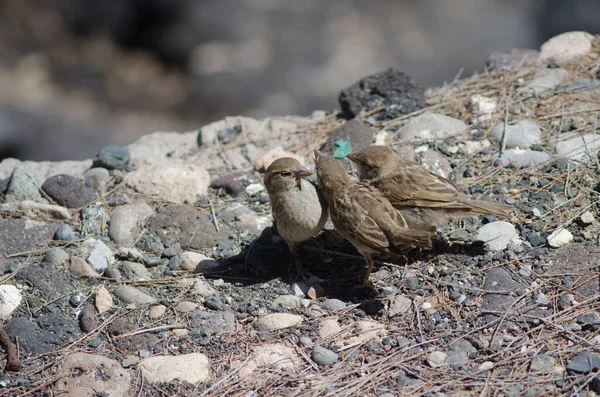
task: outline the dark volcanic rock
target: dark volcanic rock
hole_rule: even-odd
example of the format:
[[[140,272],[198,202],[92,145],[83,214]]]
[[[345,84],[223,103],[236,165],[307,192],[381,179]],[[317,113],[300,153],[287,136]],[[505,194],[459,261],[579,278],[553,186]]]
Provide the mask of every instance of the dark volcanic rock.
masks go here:
[[[153,346],[155,346],[159,339],[155,334],[149,333],[120,337],[119,336],[127,333],[128,332],[136,330],[137,326],[127,318],[122,317],[115,320],[108,326],[107,331],[114,337],[113,340],[115,344],[118,348],[130,353],[138,352],[139,350],[146,349],[152,351]]]
[[[590,372],[595,370],[600,369],[600,357],[590,352],[586,351],[583,351],[580,353],[571,360],[568,361],[566,368],[568,373],[573,374],[586,374]]]
[[[0,219],[0,252],[7,255],[33,250],[42,246],[46,246],[61,225],[57,223],[34,221],[26,219]]]
[[[182,243],[182,249],[194,249],[196,250],[210,248],[216,246],[221,239],[228,238],[231,231],[226,225],[221,224],[218,232],[216,229],[209,215],[197,209],[186,207],[171,206],[164,209],[152,218],[150,225],[150,232],[156,235],[162,239],[172,244],[178,242]]]
[[[190,327],[197,330],[210,335],[215,334],[227,333],[235,331],[236,327],[235,313],[228,311],[206,312],[207,311],[194,310],[188,314]]]
[[[124,147],[116,145],[106,145],[100,149],[95,158],[93,164],[94,167],[102,167],[108,169],[108,170],[115,169],[126,171],[128,170],[128,165],[131,158],[130,152]]]
[[[410,113],[423,108],[425,100],[423,89],[407,75],[394,69],[390,69],[363,78],[351,86],[341,91],[338,99],[343,111],[354,117],[361,113],[373,110],[381,106],[386,106],[384,110],[373,116],[379,119],[394,119],[401,115]]]
[[[98,198],[95,192],[84,184],[84,182],[72,176],[62,174],[48,178],[41,187],[45,193],[58,203],[58,204],[68,208],[78,208],[83,207]]]
[[[231,173],[215,179],[211,182],[210,187],[214,189],[224,189],[226,193],[232,196],[237,197],[243,194],[247,185],[250,183],[247,173],[242,171],[243,172],[237,172]]]
[[[6,331],[13,341],[18,339],[19,347],[29,356],[47,353],[52,351],[67,343],[71,342],[79,332],[75,322],[63,314],[58,313],[54,314],[43,315],[37,318],[35,323],[25,317],[17,317],[7,322],[5,326]]]
[[[596,246],[589,246],[583,244],[570,244],[557,249],[549,262],[550,266],[547,271],[547,276],[563,275],[566,273],[570,274],[572,284],[578,286],[574,291],[586,298],[594,296],[600,292],[600,287],[599,280],[596,276],[600,263],[600,248]]]
[[[33,291],[41,294],[44,301],[50,301],[63,296],[67,299],[67,295],[75,289],[72,286],[68,273],[54,269],[53,267],[45,263],[27,266],[18,272],[17,278],[26,281],[31,284]]]
[[[369,146],[373,143],[373,137],[374,133],[372,129],[359,120],[351,120],[337,128],[329,134],[326,142],[320,150],[337,158],[343,158],[345,155],[336,155],[336,153],[342,152],[343,148],[340,147],[340,143],[349,143],[348,151],[352,152],[360,150]]]

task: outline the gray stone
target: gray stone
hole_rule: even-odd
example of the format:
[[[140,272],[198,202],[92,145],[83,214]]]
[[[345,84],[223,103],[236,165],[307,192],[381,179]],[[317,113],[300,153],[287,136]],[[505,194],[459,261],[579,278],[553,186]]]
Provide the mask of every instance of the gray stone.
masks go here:
[[[301,323],[303,319],[302,320],[302,316],[286,313],[271,313],[273,314],[268,314],[260,318],[256,323],[259,329],[264,331],[277,330],[293,327]]]
[[[147,268],[142,264],[137,262],[123,261],[118,264],[120,270],[125,277],[130,280],[149,280],[153,278]]]
[[[32,291],[38,293],[42,296],[44,301],[50,301],[68,295],[73,289],[71,278],[66,272],[58,270],[44,263],[37,265],[33,265],[27,266],[19,270],[17,274],[18,279],[28,282],[31,286]]]
[[[148,358],[138,364],[142,376],[149,384],[162,382],[163,383],[172,382],[177,379],[192,384],[197,384],[207,381],[209,377],[211,365],[209,360],[204,354],[198,353],[191,353],[174,356],[156,356]]]
[[[350,144],[351,151],[357,151],[370,146],[373,142],[374,133],[372,129],[359,120],[354,119],[346,122],[327,135],[327,140],[325,144],[321,149],[322,152],[330,154],[338,158],[343,158],[343,155],[336,156],[337,142],[341,140],[349,142]]]
[[[56,247],[49,249],[46,253],[44,257],[44,262],[46,262],[52,266],[56,266],[64,264],[68,260],[70,256],[67,252],[60,248]]]
[[[566,369],[569,374],[587,374],[593,371],[600,369],[600,357],[588,351],[583,351],[578,354],[571,360],[567,361]]]
[[[335,363],[339,360],[339,355],[331,350],[324,348],[316,344],[313,349],[311,356],[313,360],[318,364],[323,366],[327,366],[331,365]]]
[[[124,302],[128,304],[142,305],[151,304],[157,303],[157,299],[147,294],[132,286],[126,285],[122,285],[114,291],[115,296],[116,296]]]
[[[80,208],[97,199],[97,194],[80,180],[72,176],[63,174],[51,177],[46,180],[42,186],[43,191],[60,205],[69,208]]]
[[[0,219],[0,253],[2,258],[6,255],[35,250],[36,248],[45,247],[49,242],[59,227],[59,224],[51,222],[45,222],[35,221],[23,218],[19,219],[11,218]]]
[[[92,168],[88,170],[83,174],[84,182],[88,187],[93,189],[97,192],[104,192],[111,178],[109,171],[107,169],[100,167]]]
[[[585,135],[571,138],[557,143],[556,148],[557,155],[577,161],[586,161],[594,158],[600,150],[600,135],[594,134],[587,134]]]
[[[74,337],[79,335],[79,331],[76,323],[61,313],[39,316],[34,322],[24,317],[17,317],[7,322],[4,326],[4,328],[13,341],[18,339],[20,350],[28,356],[34,356],[57,350],[63,345],[72,341]]]
[[[321,303],[321,307],[326,310],[331,311],[337,311],[342,310],[346,308],[346,303],[338,299],[328,299]]]
[[[138,203],[120,206],[114,211],[112,215],[108,232],[108,236],[116,243],[126,246],[132,246],[139,236],[149,218],[154,215],[154,211],[147,203]]]
[[[391,298],[389,305],[388,313],[390,317],[394,317],[399,315],[403,315],[407,313],[411,309],[412,305],[412,300],[406,296],[402,295],[396,295]]]
[[[441,366],[445,364],[448,357],[446,353],[439,351],[433,351],[427,355],[426,360],[430,367],[435,368]]]
[[[567,70],[560,68],[554,68],[552,69],[542,69],[537,71],[534,79],[526,83],[523,89],[530,92],[537,94],[556,89],[560,85],[564,83],[569,77],[569,73]]]
[[[600,315],[594,311],[590,313],[586,313],[581,315],[577,317],[577,323],[581,325],[583,329],[592,329],[596,330],[600,329]]]
[[[293,295],[280,295],[271,303],[270,308],[273,310],[280,310],[281,308],[290,309],[298,309],[302,307],[302,300],[300,297]]]
[[[555,359],[549,355],[543,354],[538,354],[532,358],[530,366],[530,371],[535,372],[550,373],[554,373]]]
[[[515,280],[509,272],[503,268],[494,268],[487,272],[485,279],[484,288],[486,292],[483,297],[482,302],[482,310],[502,313],[509,309],[518,295],[524,293],[526,286]],[[489,320],[495,319],[496,315],[485,317]],[[497,294],[493,292],[502,292]]]
[[[30,200],[41,203],[48,203],[48,201],[43,198],[39,190],[39,181],[35,172],[25,165],[19,164],[13,170],[8,185],[6,193],[6,200],[9,202],[15,201],[16,202],[26,200]]]
[[[452,169],[449,161],[440,153],[434,150],[428,150],[421,155],[421,164],[430,171],[437,175],[445,178],[449,178]]]
[[[83,242],[83,247],[91,252],[90,253],[86,260],[91,264],[94,269],[99,272],[103,272],[114,260],[114,256],[111,249],[103,242],[101,240],[97,240],[93,238],[89,238]]]
[[[512,242],[518,244],[520,243],[519,235],[515,228],[511,223],[504,221],[494,221],[483,226],[478,230],[476,240],[484,242],[487,249],[491,251],[497,251],[505,249],[511,241]]]
[[[106,145],[99,150],[94,160],[94,167],[102,167],[109,170],[114,169],[125,171],[128,169],[128,165],[131,158],[130,152],[125,148],[121,146],[115,145]]]
[[[0,286],[0,318],[4,320],[8,318],[18,307],[22,300],[22,295],[20,291],[15,285],[5,284]]]
[[[539,126],[535,122],[528,120],[522,120],[512,125],[509,124],[505,129],[505,123],[503,122],[497,125],[492,129],[491,134],[498,142],[502,142],[503,138],[503,135],[505,135],[506,148],[512,148],[516,147],[523,148],[528,148],[541,142],[541,138],[542,132]]]
[[[517,149],[509,149],[504,151],[501,157],[498,157],[500,164],[505,165],[512,164],[518,168],[526,168],[535,166],[543,163],[551,159],[551,157],[548,153],[540,151]]]
[[[414,118],[397,132],[398,140],[402,142],[406,142],[416,140],[432,140],[443,139],[447,137],[455,136],[467,130],[468,126],[462,121],[442,114],[430,113],[425,113]]]
[[[188,132],[184,133],[172,132],[156,132],[141,136],[137,141],[127,146],[131,156],[131,161],[134,165],[145,164],[157,164],[169,162],[182,157],[197,147],[196,139],[198,132]]]
[[[57,241],[74,241],[76,238],[74,232],[72,228],[69,224],[62,224],[58,229],[55,234],[54,233],[53,239]]]
[[[101,202],[96,202],[84,208],[81,212],[82,223],[81,232],[81,236],[99,236],[104,235],[104,231],[106,230],[106,224],[108,216]]]
[[[254,236],[260,235],[265,228],[271,226],[273,222],[272,217],[260,216],[246,205],[240,203],[236,203],[224,209],[219,217],[227,225],[241,232],[247,232]]]
[[[578,62],[584,59],[591,51],[594,40],[594,36],[586,32],[578,31],[573,31],[560,34],[550,39],[542,45],[539,58],[542,61],[551,61],[560,65],[569,63]]]
[[[236,329],[236,325],[235,314],[230,311],[223,311],[209,312],[196,310],[188,314],[188,318],[191,329],[209,335],[234,332]]]

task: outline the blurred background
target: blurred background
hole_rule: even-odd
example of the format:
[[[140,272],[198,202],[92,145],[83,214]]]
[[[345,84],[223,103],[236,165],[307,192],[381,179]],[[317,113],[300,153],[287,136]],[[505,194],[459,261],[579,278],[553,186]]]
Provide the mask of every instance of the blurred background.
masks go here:
[[[228,115],[241,114],[256,117],[293,114],[307,115],[316,109],[336,109],[338,92],[362,77],[394,66],[427,88],[453,80],[461,69],[463,78],[483,69],[490,52],[512,48],[536,48],[553,35],[572,30],[584,30],[596,35],[600,29],[600,0],[208,0],[0,0],[0,160],[9,157],[36,160],[83,159],[93,157],[101,145],[112,143],[127,145],[139,136],[156,131],[190,131]]]

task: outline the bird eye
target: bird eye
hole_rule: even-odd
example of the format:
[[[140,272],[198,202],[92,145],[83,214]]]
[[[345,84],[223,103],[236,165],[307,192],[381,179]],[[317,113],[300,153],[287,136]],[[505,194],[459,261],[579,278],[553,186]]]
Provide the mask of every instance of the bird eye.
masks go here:
[[[288,171],[282,171],[281,174],[283,177],[290,177],[292,176],[292,172]]]

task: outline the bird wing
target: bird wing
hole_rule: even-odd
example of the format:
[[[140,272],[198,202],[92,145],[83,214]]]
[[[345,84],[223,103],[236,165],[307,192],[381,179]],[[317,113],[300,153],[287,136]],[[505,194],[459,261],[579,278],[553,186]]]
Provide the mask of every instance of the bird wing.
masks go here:
[[[435,174],[429,171],[417,164],[403,161],[386,173],[374,179],[371,183],[379,189],[388,199],[393,205],[398,207],[407,206],[432,207],[457,208],[468,210],[471,207],[463,202],[458,201],[459,193],[458,187],[450,181]]]

